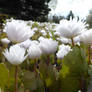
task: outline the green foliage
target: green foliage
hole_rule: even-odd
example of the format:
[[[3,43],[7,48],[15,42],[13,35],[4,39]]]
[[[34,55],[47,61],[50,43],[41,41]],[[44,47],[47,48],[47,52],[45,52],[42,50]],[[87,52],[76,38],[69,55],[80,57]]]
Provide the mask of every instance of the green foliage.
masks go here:
[[[88,74],[87,73],[88,67],[86,59],[85,52],[83,51],[84,50],[78,47],[74,47],[73,50],[74,51],[72,51],[66,56],[65,57],[62,63],[63,63],[62,66],[62,70],[60,72],[60,77],[62,81],[61,84],[62,82],[62,92],[77,92],[79,88],[79,81],[83,76],[84,78],[87,82],[87,76]]]
[[[26,89],[28,89],[35,92],[44,92],[42,91],[43,89],[43,83],[41,79],[39,78],[41,77],[36,77],[35,73],[34,72],[26,71],[24,74],[23,81],[25,90]],[[37,91],[38,90],[40,91]]]
[[[15,67],[10,65],[8,65],[9,73],[9,81],[7,87],[8,88],[10,92],[14,91],[14,89],[15,77],[14,78],[15,74]]]
[[[92,65],[89,65],[88,69],[88,73],[91,77],[92,75]]]
[[[62,79],[61,84],[62,82],[62,88],[61,86],[62,92],[78,92],[78,87],[79,89],[78,84],[78,80],[77,79],[73,77],[68,77],[67,75],[67,77]]]
[[[0,65],[0,87],[3,88],[7,85],[9,76],[9,72],[5,65],[2,63]]]
[[[58,71],[55,69],[57,68],[55,68],[51,65],[48,66],[46,63],[42,62],[41,62],[39,66],[40,75],[42,80],[43,80],[45,86],[48,90],[48,92],[56,92],[57,89],[57,92],[62,92],[60,91],[61,89],[61,83],[58,75],[59,75]]]
[[[50,31],[52,35],[53,40],[57,39],[55,38],[53,30],[50,30]]]
[[[68,67],[65,65],[63,65],[61,70],[60,71],[60,75],[61,77],[65,78],[69,73],[69,67]],[[63,75],[64,76],[62,76],[62,75]]]
[[[72,52],[71,52],[66,56],[65,57],[63,63],[65,65],[69,67],[70,72],[72,72],[72,75],[78,77],[82,75],[82,74],[85,75],[85,71],[86,73],[88,68],[87,64],[85,52],[83,51],[84,50],[78,47],[74,47]]]

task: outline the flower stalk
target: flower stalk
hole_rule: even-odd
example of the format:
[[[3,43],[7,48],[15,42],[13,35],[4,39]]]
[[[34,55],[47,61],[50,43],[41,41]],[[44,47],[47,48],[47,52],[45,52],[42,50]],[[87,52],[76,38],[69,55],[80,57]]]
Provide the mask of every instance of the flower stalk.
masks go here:
[[[46,61],[47,65],[49,65],[50,61],[50,57],[51,56],[47,55],[47,63]]]
[[[34,62],[35,61],[34,65],[34,69],[35,75],[37,78],[37,73],[38,75],[37,70],[37,60],[35,58]]]
[[[73,48],[75,44],[74,45],[74,41],[72,37],[71,39]]]
[[[89,44],[88,51],[88,65],[91,64],[91,57],[90,53],[91,51],[90,45]]]
[[[18,92],[18,66],[16,64],[15,69],[15,92]]]

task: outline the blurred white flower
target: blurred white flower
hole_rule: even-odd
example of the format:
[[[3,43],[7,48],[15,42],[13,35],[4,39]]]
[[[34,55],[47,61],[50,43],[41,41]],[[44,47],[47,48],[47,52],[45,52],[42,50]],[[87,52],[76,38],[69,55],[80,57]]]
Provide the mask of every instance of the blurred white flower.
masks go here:
[[[71,47],[69,45],[65,45],[63,44],[59,46],[59,51],[56,53],[57,57],[57,58],[61,59],[65,57],[63,56],[65,56],[71,51],[72,51]]]
[[[61,41],[62,44],[71,44],[72,42],[70,41],[72,40],[67,38],[61,37],[56,39],[59,41]],[[75,38],[73,39],[75,44],[79,45],[80,47],[80,37],[79,36],[75,36],[77,37],[73,37]]]
[[[80,42],[80,38],[81,37],[78,36],[74,37],[73,41],[74,39],[74,43],[76,43]]]
[[[1,42],[5,44],[9,44],[10,42],[11,41],[7,39],[9,38],[4,38],[0,40],[2,41]]]
[[[89,30],[85,32],[78,37],[80,37],[80,41],[87,45],[92,45],[92,29]]]
[[[41,35],[38,39],[40,42],[44,40],[45,38],[42,36]]]
[[[40,44],[39,45],[41,49],[44,54],[49,54],[53,53],[57,50],[58,42],[50,38],[51,39],[45,38],[41,38],[43,37],[39,38],[40,40]]]
[[[38,31],[38,30],[36,27],[31,30],[34,32]]]
[[[80,90],[78,90],[78,92],[83,92]]]
[[[45,30],[41,30],[42,35],[44,36],[48,35],[47,34]]]
[[[15,65],[19,65],[20,64],[26,59],[27,55],[25,57],[25,49],[20,47],[19,45],[14,45],[10,47],[8,51],[8,49],[4,49],[6,50],[3,52],[3,54],[5,57],[11,64]]]
[[[60,21],[60,23],[57,27],[56,25],[55,31],[56,30],[58,34],[61,34],[59,35],[67,38],[72,38],[80,34],[87,29],[84,28],[87,26],[84,22],[80,21],[77,21],[76,17],[75,19],[72,20],[71,18],[69,21],[65,19]]]
[[[37,44],[38,46],[39,42],[35,40],[31,40],[29,39],[19,44],[20,46],[26,49],[28,48],[33,44]]]
[[[75,36],[77,37],[73,37],[75,38],[73,39],[75,44],[76,45],[80,46],[80,37],[79,36]]]
[[[34,59],[39,58],[41,56],[42,52],[40,48],[37,44],[33,44],[29,47],[28,52],[28,54],[29,58]]]
[[[30,44],[31,46],[31,40],[29,39],[23,42],[19,43],[20,46],[26,49],[29,48]]]
[[[7,22],[4,30],[6,31],[7,35],[9,40],[13,42],[22,42],[28,39],[33,36],[34,32],[32,31],[31,31],[30,27],[26,25],[27,24],[23,22],[18,20],[12,20],[11,22]]]
[[[71,43],[71,39],[66,38],[62,37],[56,39],[60,41],[64,44],[70,44]]]

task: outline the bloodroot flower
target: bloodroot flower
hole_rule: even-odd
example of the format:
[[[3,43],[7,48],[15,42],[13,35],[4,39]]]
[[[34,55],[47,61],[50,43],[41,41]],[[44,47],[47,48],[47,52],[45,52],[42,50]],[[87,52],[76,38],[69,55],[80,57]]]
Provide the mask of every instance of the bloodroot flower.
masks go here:
[[[22,42],[28,39],[32,36],[33,36],[34,32],[33,34],[33,31],[31,31],[30,27],[26,25],[26,23],[16,20],[12,20],[11,22],[7,22],[5,28],[5,30],[7,34],[9,40],[13,42]]]
[[[65,45],[63,44],[59,46],[59,50],[56,55],[57,55],[57,58],[61,59],[65,58],[63,57],[65,56],[71,51],[72,51],[71,47],[69,45]]]
[[[92,29],[89,30],[85,32],[79,36],[81,42],[82,42],[87,45],[92,45]]]
[[[41,38],[43,37],[39,38],[40,42],[40,44],[39,45],[42,51],[42,53],[46,54],[50,54],[55,52],[57,50],[58,42],[50,38],[51,39],[45,38]]]
[[[4,49],[6,50],[3,52],[3,54],[5,57],[11,64],[15,65],[19,65],[20,64],[26,59],[27,55],[25,57],[25,49],[20,47],[19,45],[14,45],[10,47],[8,51],[8,49]]]
[[[57,25],[55,29],[57,33],[61,36],[68,38],[72,38],[80,34],[84,31],[85,31],[85,27],[88,25],[86,24],[85,23],[81,21],[77,21],[77,19],[72,19],[74,20],[70,19],[69,21],[65,19],[63,20],[61,20],[59,25]]]
[[[39,58],[42,54],[42,52],[39,46],[40,45],[34,44],[33,44],[29,47],[28,51],[28,55],[30,59],[34,59]]]
[[[4,39],[1,39],[1,42],[5,44],[9,44],[10,42],[11,41],[6,38],[2,38]]]

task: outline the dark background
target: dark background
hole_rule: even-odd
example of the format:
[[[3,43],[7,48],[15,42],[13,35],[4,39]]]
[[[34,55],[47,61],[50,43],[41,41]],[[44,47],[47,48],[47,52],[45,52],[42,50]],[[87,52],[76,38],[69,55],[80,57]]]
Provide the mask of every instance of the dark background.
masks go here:
[[[47,21],[47,16],[50,10],[48,7],[48,4],[50,0],[0,0],[0,14],[8,14],[6,15],[12,16],[18,19],[28,20],[41,21],[42,22]]]

